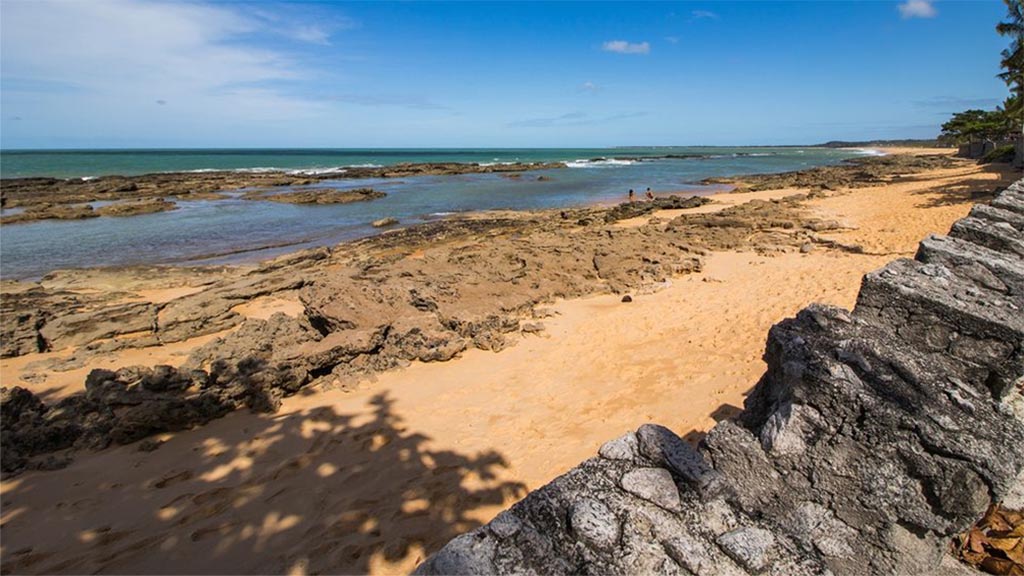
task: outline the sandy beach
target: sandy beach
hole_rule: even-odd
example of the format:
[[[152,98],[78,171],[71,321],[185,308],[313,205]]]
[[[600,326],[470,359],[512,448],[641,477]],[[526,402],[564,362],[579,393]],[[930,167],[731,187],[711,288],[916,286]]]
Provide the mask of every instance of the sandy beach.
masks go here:
[[[792,205],[809,221],[831,223],[788,245],[777,241],[789,232],[773,229],[771,240],[704,252],[698,267],[628,291],[630,303],[617,292],[560,299],[539,307],[536,320],[493,351],[470,346],[448,362],[409,362],[405,367],[374,372],[346,386],[317,385],[285,398],[274,415],[236,411],[197,428],[95,452],[79,451],[63,469],[28,471],[3,479],[1,520],[3,573],[406,573],[448,540],[491,519],[496,513],[595,452],[603,442],[647,422],[657,422],[694,441],[717,421],[736,413],[764,366],[761,357],[768,327],[813,302],[852,307],[863,274],[899,257],[911,257],[923,236],[944,232],[975,203],[1020,176],[1007,166],[964,164],[892,177],[886,182],[819,192]],[[87,374],[94,368],[183,363],[190,352],[237,329],[228,327],[176,342],[95,353],[59,372],[52,366],[74,354],[74,345],[54,352],[25,354],[0,361],[3,386],[22,385],[49,403],[80,392]],[[685,216],[771,203],[810,190],[786,188],[715,195],[706,205],[621,219],[609,225],[630,235]],[[295,287],[241,301],[230,310],[243,318],[298,317],[309,304]],[[202,292],[204,283],[137,287],[126,301],[167,302]],[[399,263],[432,256],[414,251]],[[889,154],[936,152],[900,149]],[[76,289],[99,290],[97,282]]]

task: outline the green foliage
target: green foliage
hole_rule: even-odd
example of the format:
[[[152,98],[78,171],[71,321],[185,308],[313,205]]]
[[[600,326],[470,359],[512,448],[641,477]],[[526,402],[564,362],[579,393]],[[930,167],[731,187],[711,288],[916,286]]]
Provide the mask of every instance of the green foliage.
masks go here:
[[[1010,46],[1001,53],[1002,57],[1001,64],[1003,71],[998,76],[1005,81],[1010,90],[1010,96],[994,112],[975,109],[955,113],[951,119],[942,125],[942,131],[939,137],[942,141],[954,144],[962,144],[980,140],[995,140],[1019,136],[1024,128],[1024,0],[1003,0],[1007,8],[1007,18],[996,25],[997,34],[1010,37]]]
[[[1013,144],[1009,144],[995,148],[980,159],[980,163],[985,164],[996,162],[1008,163],[1013,161],[1015,154],[1015,147]]]
[[[941,140],[957,144],[962,144],[978,140],[995,139],[1005,136],[1010,130],[1007,116],[1002,110],[988,111],[977,109],[972,109],[963,112],[955,113],[951,119],[942,125]]]
[[[1001,64],[1004,70],[999,76],[1005,81],[1010,89],[1011,95],[1003,105],[1003,110],[1012,131],[1017,132],[1024,130],[1024,0],[1003,0],[1007,7],[1007,19],[997,24],[996,30],[1000,35],[1010,37],[1011,41],[1010,46],[1001,53],[1002,57]]]
[[[1015,96],[1020,98],[1024,89],[1024,0],[1004,0],[1007,7],[1007,19],[996,26],[996,31],[1001,35],[1011,37],[1011,45],[1001,53],[1002,59],[1001,64],[1005,71],[998,76],[1006,82]]]

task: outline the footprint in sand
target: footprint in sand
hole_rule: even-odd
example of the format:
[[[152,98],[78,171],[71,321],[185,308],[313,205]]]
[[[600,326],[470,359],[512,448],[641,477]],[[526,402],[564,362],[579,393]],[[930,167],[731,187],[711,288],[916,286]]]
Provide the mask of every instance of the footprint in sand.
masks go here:
[[[226,522],[213,526],[201,528],[192,532],[190,538],[192,542],[198,542],[212,535],[227,535],[239,523],[235,522]]]
[[[193,475],[191,471],[187,470],[185,470],[166,476],[153,484],[152,487],[158,489],[162,489],[191,479]]]

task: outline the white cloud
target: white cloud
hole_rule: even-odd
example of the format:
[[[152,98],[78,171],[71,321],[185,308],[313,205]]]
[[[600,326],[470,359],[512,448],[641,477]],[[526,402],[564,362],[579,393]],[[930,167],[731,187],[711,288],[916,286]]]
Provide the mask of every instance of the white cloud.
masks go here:
[[[600,87],[591,81],[587,81],[582,83],[579,87],[579,91],[589,92],[593,93],[599,91]]]
[[[932,18],[936,16],[937,12],[931,0],[907,0],[897,6],[903,19],[918,18]]]
[[[649,42],[633,43],[623,40],[611,40],[603,43],[602,50],[609,52],[624,54],[648,54],[650,50]]]
[[[515,121],[508,123],[508,127],[526,128],[574,127],[606,124],[644,116],[648,113],[641,111],[619,113],[595,117],[583,112],[572,112],[552,117],[533,118]]]
[[[288,36],[296,40],[309,43],[323,45],[329,45],[330,33],[318,26],[312,25],[298,25],[288,30]]]
[[[36,0],[29,2],[4,2],[0,51],[4,108],[25,118],[20,134],[5,135],[16,138],[45,132],[56,136],[78,134],[84,139],[137,132],[143,127],[154,134],[177,134],[190,138],[190,131],[223,133],[241,126],[321,117],[329,104],[298,95],[297,85],[320,77],[315,69],[302,63],[278,43],[272,50],[258,41],[271,33],[268,22],[228,7],[190,3],[168,3],[133,0],[98,0],[80,1]],[[329,36],[321,26],[291,27],[288,35],[296,42],[326,43]]]
[[[693,10],[691,13],[692,18],[696,20],[703,19],[708,19],[719,20],[719,14],[706,10]]]
[[[668,42],[672,44],[676,44],[680,41],[679,37],[675,36],[668,36],[664,39]]]

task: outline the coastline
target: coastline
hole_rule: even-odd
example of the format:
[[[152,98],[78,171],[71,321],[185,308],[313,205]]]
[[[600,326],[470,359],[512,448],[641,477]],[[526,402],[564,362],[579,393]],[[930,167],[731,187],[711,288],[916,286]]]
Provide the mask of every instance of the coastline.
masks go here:
[[[664,279],[630,276],[612,295],[577,290],[582,297],[558,299],[510,338],[516,344],[495,353],[474,346],[447,362],[416,363],[362,378],[354,388],[332,388],[286,398],[273,417],[236,412],[192,431],[162,435],[156,452],[138,452],[135,445],[80,455],[64,471],[30,472],[4,482],[4,497],[16,500],[16,512],[4,511],[5,540],[45,542],[41,531],[53,530],[43,518],[55,495],[76,510],[60,527],[95,535],[76,551],[33,550],[35,569],[144,571],[155,567],[144,557],[170,535],[183,543],[164,551],[185,572],[192,556],[246,572],[258,535],[264,555],[281,572],[306,562],[310,569],[346,569],[385,573],[405,571],[454,534],[488,519],[522,494],[522,487],[534,488],[597,449],[595,444],[646,421],[663,421],[679,432],[698,434],[740,404],[744,388],[760,370],[761,338],[770,325],[812,301],[850,306],[860,275],[895,256],[908,254],[926,233],[940,232],[1007,175],[976,165],[930,171],[892,182],[804,197],[791,207],[803,215],[782,220],[836,224],[808,231],[799,244],[785,245],[785,230],[754,229],[765,237],[728,248],[731,238],[719,239],[687,275],[669,274]],[[182,361],[183,350],[225,335],[223,330],[161,347],[125,348],[90,360],[57,378],[25,382],[31,362],[51,361],[67,353],[25,355],[0,362],[6,383],[16,376],[49,402],[76,390],[90,367]],[[781,199],[808,191],[795,188],[715,195],[712,205],[629,218],[608,225],[633,235],[679,217],[745,206],[790,205]],[[206,270],[193,285],[154,287],[139,279],[139,289],[126,298],[160,302],[198,294],[220,274],[246,274],[256,268]],[[299,314],[297,288],[249,298],[243,312],[255,319],[272,313]],[[429,250],[411,249],[420,230],[391,232],[375,239],[380,256],[393,252],[391,259],[429,259]],[[418,474],[389,473],[394,462],[381,457],[396,447],[428,454]],[[112,509],[112,502],[171,502],[166,523]],[[369,558],[350,558],[350,565],[316,566],[317,559],[302,542],[326,542],[333,562],[345,556],[345,549],[368,550]],[[492,226],[466,227],[485,242],[541,217],[530,212]],[[63,289],[103,291],[103,273],[63,276]],[[346,494],[360,465],[380,475],[380,481]],[[354,517],[347,534],[320,527],[325,520],[315,508],[344,519]],[[521,437],[512,449],[498,455],[490,443],[495,438]],[[204,534],[232,536],[226,552],[217,553]],[[88,542],[104,541],[103,534],[121,534],[107,545],[107,560]],[[730,225],[722,219],[700,223],[708,235]],[[256,527],[246,537],[241,527],[278,514],[270,526]],[[473,214],[463,220],[495,224],[500,214]],[[467,498],[471,504],[442,504],[438,513],[430,510],[431,503]],[[192,464],[183,464],[197,450],[216,455]],[[337,250],[354,258],[360,243]],[[572,210],[572,218],[582,221],[592,210]],[[90,479],[67,489],[69,477]],[[438,227],[441,236],[465,231]],[[303,501],[311,488],[317,495],[312,503]],[[365,271],[388,262],[365,262]],[[554,230],[539,228],[543,242]],[[621,293],[630,293],[633,302],[621,303]],[[252,494],[276,496],[257,502]],[[455,513],[454,521],[433,514]],[[812,233],[820,239],[803,248]]]

